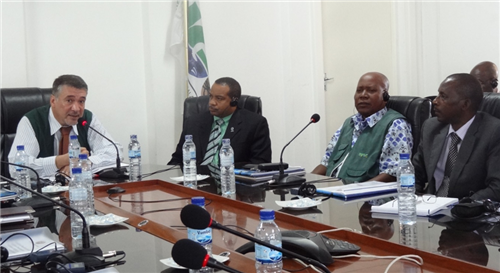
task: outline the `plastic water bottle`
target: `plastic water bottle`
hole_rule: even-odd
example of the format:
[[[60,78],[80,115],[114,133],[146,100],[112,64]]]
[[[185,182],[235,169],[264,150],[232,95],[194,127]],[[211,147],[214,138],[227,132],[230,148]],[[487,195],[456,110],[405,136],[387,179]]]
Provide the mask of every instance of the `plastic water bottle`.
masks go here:
[[[137,135],[130,135],[130,142],[128,147],[129,161],[130,162],[129,169],[129,181],[140,181],[141,179],[141,148],[140,144],[137,139]]]
[[[260,211],[260,223],[256,229],[255,234],[255,238],[266,242],[278,247],[282,247],[282,238],[280,230],[274,221],[275,217],[275,214],[273,210],[264,209]],[[255,246],[255,253],[256,261],[255,265],[257,273],[278,273],[282,272],[282,253],[256,243]]]
[[[87,207],[84,214],[88,222],[90,218],[94,216],[95,214],[94,198],[93,185],[91,166],[91,162],[88,160],[88,156],[85,154],[81,154],[79,155],[80,163],[79,161],[79,166],[82,170],[82,175],[81,173],[83,183],[86,187],[87,191]]]
[[[397,174],[398,182],[398,209],[399,219],[400,223],[405,224],[412,224],[416,223],[416,206],[415,183],[415,173],[414,168],[410,161],[410,157],[409,154],[400,154],[400,159],[399,166]]]
[[[234,172],[234,152],[230,144],[230,139],[222,139],[222,146],[220,152],[220,162],[221,188],[222,196],[234,199],[236,199],[235,175]]]
[[[197,178],[196,155],[196,147],[192,139],[192,135],[186,135],[182,150],[183,150],[183,166],[184,182],[184,186],[189,187],[195,189],[197,188]]]
[[[187,231],[188,235],[188,239],[192,240],[198,243],[204,247],[207,251],[208,255],[212,256],[212,228],[208,227],[208,228],[201,230],[194,229],[188,228]],[[205,208],[205,197],[192,197],[191,202],[193,204]],[[215,270],[209,267],[204,267],[199,270],[189,270],[190,273],[198,273],[196,272],[211,273]]]
[[[417,224],[404,224],[400,223],[400,244],[414,248],[418,248]]]
[[[20,167],[15,165],[15,179],[17,183],[27,188],[31,189],[31,181],[29,173],[27,168]],[[28,157],[24,150],[24,145],[18,145],[17,148],[17,154],[16,152],[14,163],[20,165],[27,165]],[[16,192],[20,199],[24,199],[32,197],[32,193],[21,188],[16,186],[12,186],[11,190]]]
[[[80,144],[78,140],[78,136],[76,135],[71,135],[70,137],[70,141],[68,149],[69,159],[70,163],[69,161],[70,172],[74,168],[78,167],[79,161],[80,148]]]
[[[69,193],[70,203],[71,207],[83,214],[87,208],[87,189],[83,182],[82,175],[82,168],[77,167],[72,169],[73,176],[71,181],[69,185]],[[83,222],[80,216],[78,216],[75,212],[71,211],[71,235],[73,239],[81,244],[82,238]]]

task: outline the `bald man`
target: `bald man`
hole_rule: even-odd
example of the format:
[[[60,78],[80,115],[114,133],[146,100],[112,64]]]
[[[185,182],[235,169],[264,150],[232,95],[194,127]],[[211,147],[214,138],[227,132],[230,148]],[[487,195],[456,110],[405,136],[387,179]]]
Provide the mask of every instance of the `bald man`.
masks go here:
[[[389,81],[385,75],[377,72],[370,72],[363,75],[359,80],[354,97],[355,105],[358,113],[346,119],[343,125],[337,131],[327,147],[326,152],[321,162],[312,172],[318,174],[341,178],[348,182],[362,182],[370,180],[387,182],[396,181],[396,174],[400,153],[411,153],[413,142],[410,125],[401,114],[391,109],[386,109],[386,104],[389,99]]]
[[[498,78],[499,74],[497,66],[493,62],[485,61],[478,64],[471,70],[470,74],[476,78],[480,82],[481,86],[483,92],[491,92],[498,93]]]

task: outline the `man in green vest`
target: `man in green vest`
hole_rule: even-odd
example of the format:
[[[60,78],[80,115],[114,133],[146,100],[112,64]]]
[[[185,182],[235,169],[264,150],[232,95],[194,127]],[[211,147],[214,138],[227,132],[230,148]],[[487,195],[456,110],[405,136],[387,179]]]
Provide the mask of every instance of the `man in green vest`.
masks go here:
[[[363,75],[359,80],[354,97],[355,105],[358,113],[346,119],[343,125],[337,131],[330,141],[320,165],[315,168],[312,173],[341,178],[348,182],[362,182],[370,180],[389,182],[396,181],[396,174],[400,153],[411,153],[413,142],[410,125],[401,114],[391,109],[386,109],[386,104],[389,99],[389,82],[386,76],[377,72],[370,72]]]
[[[8,157],[10,162],[14,162],[17,145],[24,145],[25,151],[29,157],[27,165],[35,169],[41,177],[53,176],[58,170],[66,174],[70,174],[68,148],[70,135],[77,135],[81,147],[80,152],[88,155],[93,168],[97,168],[115,164],[116,160],[116,150],[112,144],[86,126],[78,122],[80,118],[87,121],[87,123],[101,133],[112,139],[110,135],[93,113],[85,109],[85,104],[88,91],[88,86],[81,77],[74,75],[63,75],[55,79],[52,88],[52,94],[50,100],[50,105],[39,107],[27,113],[19,122],[13,144]],[[15,170],[11,168],[11,174]]]

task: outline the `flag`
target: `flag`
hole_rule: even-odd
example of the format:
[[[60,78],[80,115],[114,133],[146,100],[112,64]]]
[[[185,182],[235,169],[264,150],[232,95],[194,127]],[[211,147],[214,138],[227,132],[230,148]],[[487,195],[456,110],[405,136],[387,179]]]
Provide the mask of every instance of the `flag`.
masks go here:
[[[184,12],[185,3],[181,0],[177,4],[177,8],[172,23],[171,52],[178,60],[183,71],[186,71],[188,84],[188,97],[196,96],[207,95],[210,87],[208,72],[207,58],[206,54],[200,8],[198,0],[183,0],[188,1],[187,8],[187,12]],[[187,35],[185,35],[185,24],[187,27]],[[187,14],[187,20],[184,18]],[[184,57],[187,52],[187,58]],[[187,62],[187,71],[186,68],[186,60]],[[187,38],[187,46],[186,43],[186,36]]]

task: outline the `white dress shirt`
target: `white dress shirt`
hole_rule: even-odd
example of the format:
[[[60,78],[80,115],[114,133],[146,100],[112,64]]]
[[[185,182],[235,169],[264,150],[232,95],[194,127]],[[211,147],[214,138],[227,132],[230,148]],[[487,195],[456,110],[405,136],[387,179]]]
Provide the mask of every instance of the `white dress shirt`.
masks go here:
[[[29,156],[28,165],[37,171],[40,177],[50,177],[54,176],[57,170],[55,158],[58,154],[61,135],[60,128],[62,127],[53,115],[52,108],[50,108],[48,117],[50,126],[50,134],[54,136],[54,156],[42,158],[37,158],[40,151],[39,144],[32,126],[28,118],[23,116],[18,125],[15,138],[8,157],[9,161],[13,163],[17,150],[17,145],[24,145],[25,153]],[[116,163],[116,149],[110,142],[89,128],[88,131],[88,141],[91,151],[89,159],[92,163],[92,169],[108,166]],[[94,113],[90,125],[105,136],[113,140],[109,133],[105,129]],[[77,125],[73,125],[70,135],[78,135]],[[14,172],[14,167],[10,166],[10,172],[12,176]],[[121,145],[115,142],[120,152]]]

